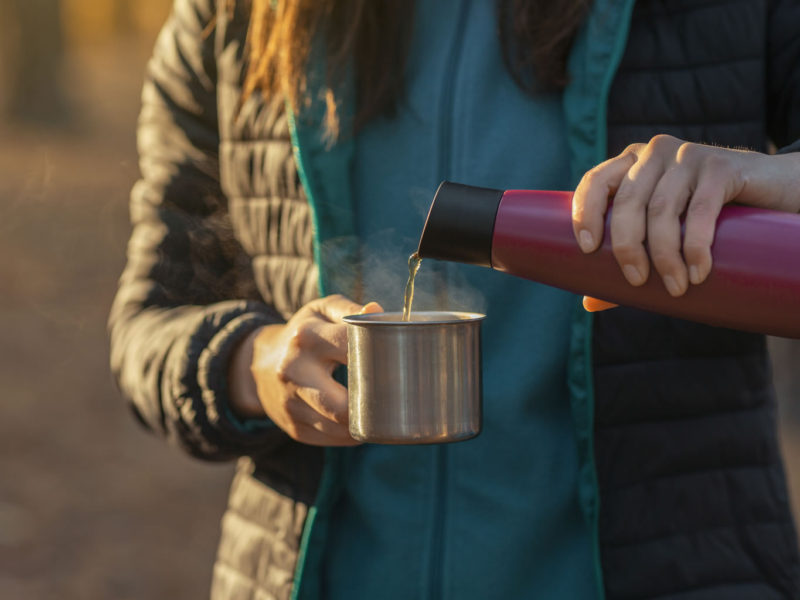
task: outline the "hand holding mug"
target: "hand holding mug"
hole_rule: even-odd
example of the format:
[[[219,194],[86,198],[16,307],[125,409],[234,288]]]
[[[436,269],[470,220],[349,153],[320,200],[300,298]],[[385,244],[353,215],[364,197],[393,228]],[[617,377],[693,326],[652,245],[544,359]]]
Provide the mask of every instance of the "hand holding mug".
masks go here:
[[[256,417],[267,416],[293,439],[312,445],[329,446],[357,445],[348,432],[348,390],[333,378],[333,373],[337,366],[347,362],[347,331],[341,317],[358,313],[381,312],[381,307],[375,302],[362,306],[338,294],[312,301],[296,312],[287,323],[265,326],[251,333],[239,347],[231,361],[229,372],[230,394],[234,410],[243,416]]]

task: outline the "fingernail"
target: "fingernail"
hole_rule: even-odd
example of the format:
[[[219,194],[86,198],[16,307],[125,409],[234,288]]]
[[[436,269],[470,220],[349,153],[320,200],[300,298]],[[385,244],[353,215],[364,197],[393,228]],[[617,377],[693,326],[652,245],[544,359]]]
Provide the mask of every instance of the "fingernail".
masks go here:
[[[639,285],[643,283],[644,279],[640,271],[634,265],[628,264],[623,266],[623,272],[626,278],[631,284],[635,285]]]
[[[696,284],[701,283],[701,279],[699,270],[697,266],[693,265],[689,267],[689,276],[691,283]]]
[[[586,230],[581,230],[579,234],[579,243],[581,248],[583,252],[591,252],[594,248],[594,242],[592,234]]]
[[[676,280],[670,275],[667,275],[663,277],[664,284],[670,294],[674,297],[680,296],[682,292]]]

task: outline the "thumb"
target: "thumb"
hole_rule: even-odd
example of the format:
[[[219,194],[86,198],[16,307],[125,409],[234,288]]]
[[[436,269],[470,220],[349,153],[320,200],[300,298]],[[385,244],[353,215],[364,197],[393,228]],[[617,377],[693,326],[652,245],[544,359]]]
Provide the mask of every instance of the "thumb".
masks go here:
[[[358,314],[362,309],[362,305],[353,301],[342,295],[337,294],[324,297],[314,302],[313,308],[316,313],[326,320],[335,323],[340,323],[343,317]]]
[[[583,306],[586,311],[591,312],[598,312],[617,307],[617,304],[612,303],[589,296],[583,296]]]
[[[384,312],[382,307],[378,302],[371,301],[363,306],[359,312],[359,314],[366,314],[371,313]]]
[[[330,322],[337,323],[341,322],[343,317],[352,315],[378,312],[382,312],[382,307],[376,302],[371,302],[365,305],[354,302],[342,295],[329,295],[315,302],[314,309],[318,314]]]

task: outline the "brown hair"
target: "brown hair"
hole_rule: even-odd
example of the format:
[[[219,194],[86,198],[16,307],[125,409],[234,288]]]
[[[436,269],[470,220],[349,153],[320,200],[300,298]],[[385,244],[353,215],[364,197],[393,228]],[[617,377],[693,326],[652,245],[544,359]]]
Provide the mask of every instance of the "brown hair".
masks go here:
[[[245,98],[258,89],[268,95],[282,94],[295,110],[308,104],[306,69],[312,49],[312,41],[320,33],[326,58],[325,80],[326,126],[334,138],[341,132],[337,107],[337,86],[352,65],[354,69],[356,92],[356,112],[348,128],[355,131],[378,114],[392,115],[403,90],[403,76],[413,20],[413,0],[250,0],[251,8],[248,38],[248,66],[244,90]],[[591,0],[498,0],[498,28],[505,62],[516,82],[526,90],[563,88],[567,82],[567,57],[576,32],[587,12]]]

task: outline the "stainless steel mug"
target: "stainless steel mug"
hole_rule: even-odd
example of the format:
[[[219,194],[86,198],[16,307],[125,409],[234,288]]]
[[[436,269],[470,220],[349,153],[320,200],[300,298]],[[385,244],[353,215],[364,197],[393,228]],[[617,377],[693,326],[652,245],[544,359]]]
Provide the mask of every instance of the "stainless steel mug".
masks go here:
[[[402,321],[402,313],[378,313],[349,316],[344,318],[348,328],[348,353],[349,431],[353,438],[364,442],[392,444],[418,444],[460,441],[474,437],[480,432],[482,420],[482,391],[480,326],[485,316],[477,313],[451,312],[413,312],[411,321]]]

